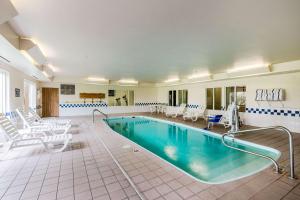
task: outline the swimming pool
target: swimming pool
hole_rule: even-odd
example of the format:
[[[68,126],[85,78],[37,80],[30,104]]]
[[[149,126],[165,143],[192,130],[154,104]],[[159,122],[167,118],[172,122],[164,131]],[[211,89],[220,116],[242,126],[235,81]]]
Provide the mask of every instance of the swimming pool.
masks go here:
[[[251,175],[260,171],[268,167],[272,164],[269,160],[228,148],[223,145],[221,139],[221,135],[208,131],[191,127],[185,125],[152,118],[138,116],[140,117],[128,117],[110,118],[106,120],[107,124],[116,132],[158,156],[199,181],[214,184],[224,183]],[[267,147],[235,139],[235,142],[227,141],[232,145],[239,148],[270,156],[276,160],[280,157],[280,152],[274,149]]]

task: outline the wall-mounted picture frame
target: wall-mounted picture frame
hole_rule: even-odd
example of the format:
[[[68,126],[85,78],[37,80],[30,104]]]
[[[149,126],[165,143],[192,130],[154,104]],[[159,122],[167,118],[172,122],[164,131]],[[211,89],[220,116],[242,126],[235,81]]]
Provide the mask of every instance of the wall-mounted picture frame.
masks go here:
[[[115,90],[108,90],[108,96],[110,97],[114,97],[115,95]]]
[[[20,97],[21,95],[21,90],[19,88],[15,88],[15,97]]]
[[[60,91],[61,95],[75,95],[75,85],[73,84],[61,84],[60,87]]]

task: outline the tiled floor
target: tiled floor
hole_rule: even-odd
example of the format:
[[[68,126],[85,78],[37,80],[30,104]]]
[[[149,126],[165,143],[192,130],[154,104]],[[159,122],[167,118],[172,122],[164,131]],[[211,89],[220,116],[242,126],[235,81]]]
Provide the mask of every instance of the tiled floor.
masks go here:
[[[289,180],[286,172],[280,175],[275,174],[269,169],[241,180],[219,185],[211,185],[198,182],[166,163],[122,137],[116,134],[100,120],[94,125],[90,117],[77,117],[72,119],[78,127],[74,129],[72,145],[65,152],[53,154],[47,153],[40,148],[28,148],[20,150],[15,150],[5,155],[0,155],[0,195],[1,199],[9,199],[13,200],[22,199],[45,199],[49,200],[60,199],[82,199],[86,200],[93,199],[139,199],[137,194],[105,148],[105,146],[109,149],[114,157],[129,176],[145,199],[167,199],[171,200],[182,199],[198,199],[202,200],[217,199],[300,199],[300,180]],[[280,159],[280,164],[288,170],[288,145],[287,136],[274,131],[267,131],[239,136],[243,139],[270,146],[282,151],[283,155]],[[300,175],[300,134],[295,136],[295,148],[296,174]],[[205,127],[203,121],[193,122],[184,122],[190,125],[198,127]],[[213,127],[214,132],[224,132],[223,127]],[[154,115],[153,117],[166,118],[161,115]],[[181,119],[168,119],[183,122]]]

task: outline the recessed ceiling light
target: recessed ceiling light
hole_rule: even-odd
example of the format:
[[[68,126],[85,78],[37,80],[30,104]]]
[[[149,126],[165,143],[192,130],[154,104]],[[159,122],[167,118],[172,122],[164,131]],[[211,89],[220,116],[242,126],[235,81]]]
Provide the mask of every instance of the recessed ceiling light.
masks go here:
[[[88,77],[87,79],[88,81],[101,82],[108,82],[108,80],[104,78],[98,77]]]
[[[241,71],[245,71],[253,69],[262,68],[266,68],[270,66],[270,64],[265,63],[261,64],[263,63],[259,64],[251,65],[239,67],[235,67],[231,69],[229,69],[228,68],[227,73],[232,73]]]
[[[189,76],[188,75],[188,79],[194,79],[206,77],[210,76],[210,74],[208,73],[200,73],[196,74],[193,74]]]
[[[130,84],[138,84],[138,81],[137,81],[133,79],[122,79],[118,81],[119,83]]]
[[[171,78],[164,81],[166,83],[170,83],[179,81],[179,78]]]

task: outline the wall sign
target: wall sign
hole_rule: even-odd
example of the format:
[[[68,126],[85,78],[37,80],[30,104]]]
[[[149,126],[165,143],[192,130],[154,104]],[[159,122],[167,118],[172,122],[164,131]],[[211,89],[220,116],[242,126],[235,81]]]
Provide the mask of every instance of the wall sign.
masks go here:
[[[21,92],[19,88],[15,88],[15,97],[20,97],[20,94]]]
[[[284,101],[284,90],[282,89],[257,89],[256,91],[256,95],[255,100],[258,101]]]
[[[61,83],[60,88],[61,95],[75,95],[75,85],[71,84],[62,84]]]

